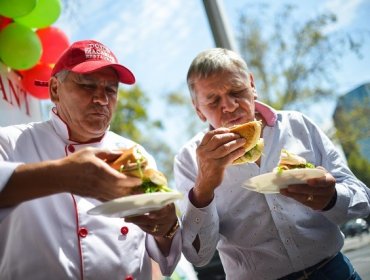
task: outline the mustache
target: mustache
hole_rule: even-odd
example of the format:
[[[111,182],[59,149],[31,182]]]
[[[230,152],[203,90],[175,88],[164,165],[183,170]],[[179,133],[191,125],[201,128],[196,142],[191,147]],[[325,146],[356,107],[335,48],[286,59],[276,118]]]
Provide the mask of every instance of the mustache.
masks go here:
[[[104,115],[108,116],[110,115],[110,111],[109,111],[108,107],[104,106],[102,106],[94,104],[94,105],[90,107],[88,111],[91,113],[101,114]]]

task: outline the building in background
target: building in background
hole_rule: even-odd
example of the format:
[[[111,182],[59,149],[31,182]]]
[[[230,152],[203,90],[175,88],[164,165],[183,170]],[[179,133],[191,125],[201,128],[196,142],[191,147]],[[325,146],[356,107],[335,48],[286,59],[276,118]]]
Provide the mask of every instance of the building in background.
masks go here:
[[[342,131],[342,135],[346,137],[338,137],[343,147],[344,153],[348,156],[352,151],[350,149],[351,145],[347,145],[347,141],[352,137],[355,137],[354,141],[358,148],[360,155],[366,159],[370,164],[370,87],[370,83],[366,83],[352,90],[338,98],[337,105],[333,117],[335,126],[337,129]]]

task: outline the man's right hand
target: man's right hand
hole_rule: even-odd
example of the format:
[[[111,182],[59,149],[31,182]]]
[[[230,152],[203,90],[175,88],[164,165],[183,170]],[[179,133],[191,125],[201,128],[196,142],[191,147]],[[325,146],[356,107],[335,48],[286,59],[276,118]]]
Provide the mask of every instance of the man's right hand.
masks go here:
[[[65,186],[70,186],[70,192],[85,197],[92,197],[100,200],[105,201],[124,196],[129,195],[135,192],[135,187],[139,186],[142,182],[139,178],[127,176],[117,171],[108,165],[105,160],[111,161],[119,157],[122,152],[116,151],[112,151],[93,148],[87,148],[73,154],[61,160],[61,164],[65,170]]]
[[[198,171],[198,176],[193,191],[191,201],[195,206],[200,208],[208,205],[213,198],[214,191],[222,182],[224,175],[225,168],[229,165],[236,159],[244,154],[244,150],[243,146],[246,140],[235,133],[230,133],[228,128],[219,128],[214,130],[213,130],[206,133],[197,149]]]
[[[82,196],[95,198],[104,201],[135,193],[136,189],[135,187],[141,184],[141,179],[127,176],[111,168],[103,159],[113,160],[118,157],[120,153],[96,148],[86,148],[71,155],[61,159],[45,161],[34,163],[21,164],[16,168],[3,189],[0,193],[0,207],[10,207],[29,200],[59,193],[68,192]]]

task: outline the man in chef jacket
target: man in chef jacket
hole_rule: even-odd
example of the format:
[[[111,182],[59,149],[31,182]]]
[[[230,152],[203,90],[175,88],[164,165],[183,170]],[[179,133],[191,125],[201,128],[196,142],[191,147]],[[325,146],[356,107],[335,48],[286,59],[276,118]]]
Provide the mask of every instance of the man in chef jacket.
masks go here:
[[[110,167],[103,159],[113,160],[118,157],[117,149],[131,147],[137,144],[108,130],[117,101],[118,88],[119,82],[132,85],[136,79],[129,69],[119,63],[109,48],[97,41],[85,40],[73,43],[62,55],[54,67],[48,85],[51,101],[55,104],[50,113],[50,119],[44,122],[17,125],[0,128],[0,279],[151,279],[151,259],[158,263],[163,275],[170,275],[174,270],[181,255],[181,235],[174,205],[170,204],[157,211],[128,219],[89,215],[87,211],[104,201],[128,195],[141,183],[140,179],[126,176]],[[140,150],[149,160],[149,166],[156,168],[154,159],[139,145]]]

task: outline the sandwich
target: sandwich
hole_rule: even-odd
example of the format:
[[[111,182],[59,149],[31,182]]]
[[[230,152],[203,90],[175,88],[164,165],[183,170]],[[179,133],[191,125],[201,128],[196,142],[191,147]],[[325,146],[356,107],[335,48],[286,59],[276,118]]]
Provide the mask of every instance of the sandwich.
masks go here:
[[[243,124],[237,125],[230,127],[230,131],[239,135],[246,139],[246,142],[243,147],[244,147],[245,151],[244,155],[235,160],[232,164],[237,164],[250,163],[254,162],[258,160],[262,154],[264,147],[264,143],[263,138],[260,137],[261,135],[262,126],[261,121],[252,121]]]
[[[306,161],[306,159],[288,151],[289,150],[283,149],[281,150],[280,159],[278,165],[274,170],[280,173],[286,170],[301,168],[315,168],[315,165],[311,163]]]
[[[168,186],[167,179],[163,173],[155,169],[148,167],[148,161],[145,157],[140,151],[137,146],[130,147],[132,148],[122,150],[122,154],[115,160],[111,162],[106,161],[111,167],[120,172],[128,176],[138,177],[142,179],[142,183],[139,187],[138,193],[168,192],[172,191]]]

